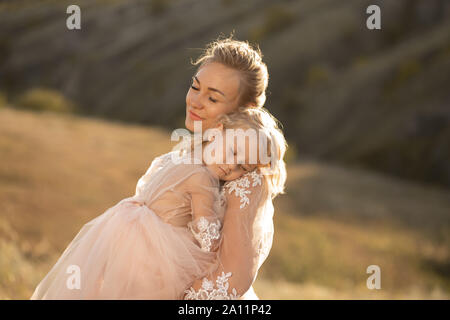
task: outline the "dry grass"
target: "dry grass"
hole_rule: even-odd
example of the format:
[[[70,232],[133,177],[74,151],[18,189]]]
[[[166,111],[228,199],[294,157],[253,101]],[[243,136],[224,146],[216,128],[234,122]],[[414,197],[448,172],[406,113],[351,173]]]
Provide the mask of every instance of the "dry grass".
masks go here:
[[[450,200],[448,191],[420,186],[364,171],[337,167],[310,161],[289,166],[287,194],[276,199],[275,238],[271,254],[261,270],[255,285],[256,292],[263,299],[315,299],[408,298],[439,299],[449,297],[449,222]],[[2,108],[0,115],[0,299],[28,299],[36,286],[83,224],[124,198],[134,194],[136,183],[154,157],[170,149],[168,132],[163,130],[83,118],[78,116],[24,111]],[[367,276],[366,267],[374,263],[381,267],[381,290],[369,290],[365,287]]]
[[[402,299],[450,297],[450,193],[446,190],[413,184],[405,181],[361,170],[339,167],[314,161],[304,160],[297,165],[288,167],[288,177],[287,194],[276,199],[275,236],[272,251],[260,274],[262,279],[256,285],[255,290],[261,289],[261,298],[294,297],[300,299],[317,297],[342,299],[385,298]],[[378,265],[381,269],[381,290],[368,290],[366,286],[368,265]],[[273,288],[269,291],[264,289],[269,280],[273,280]]]
[[[84,223],[103,212],[124,198],[134,194],[137,181],[146,170],[154,157],[170,150],[170,145],[166,143],[168,135],[162,130],[82,118],[70,115],[61,115],[50,113],[36,113],[5,108],[0,110],[0,204],[0,298],[28,298],[37,284]]]

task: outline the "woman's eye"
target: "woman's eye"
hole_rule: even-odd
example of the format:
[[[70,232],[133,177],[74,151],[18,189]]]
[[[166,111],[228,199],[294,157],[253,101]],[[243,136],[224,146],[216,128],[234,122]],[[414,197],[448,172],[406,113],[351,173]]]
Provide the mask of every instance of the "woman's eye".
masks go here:
[[[195,87],[194,87],[193,83],[190,87],[194,90],[199,91],[199,88]],[[217,101],[217,100],[210,97],[210,98],[208,99],[214,103],[218,102]]]

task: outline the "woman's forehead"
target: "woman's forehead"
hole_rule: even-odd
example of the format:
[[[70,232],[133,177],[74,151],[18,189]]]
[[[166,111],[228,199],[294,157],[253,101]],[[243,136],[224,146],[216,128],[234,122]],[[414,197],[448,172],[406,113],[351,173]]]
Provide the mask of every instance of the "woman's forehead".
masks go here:
[[[238,72],[219,63],[208,63],[200,68],[195,76],[196,76],[202,86],[205,86],[220,90],[225,93],[227,99],[231,100],[235,99],[238,94],[239,90],[240,81],[240,77]]]

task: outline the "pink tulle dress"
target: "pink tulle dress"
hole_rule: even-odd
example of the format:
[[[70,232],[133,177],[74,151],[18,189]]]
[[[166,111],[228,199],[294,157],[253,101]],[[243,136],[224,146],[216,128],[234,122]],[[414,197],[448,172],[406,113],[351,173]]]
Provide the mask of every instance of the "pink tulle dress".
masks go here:
[[[193,155],[188,154],[180,157],[173,151],[154,159],[147,171],[138,181],[135,195],[123,200],[83,226],[53,267],[36,288],[31,299],[172,299],[200,300],[259,299],[252,288],[258,272],[270,251],[273,239],[273,209],[272,200],[265,177],[258,169],[244,175],[240,178],[226,183],[221,187],[218,178],[199,160],[185,161]]]
[[[220,235],[225,205],[219,181],[209,169],[202,164],[174,163],[171,152],[155,159],[145,174],[139,179],[134,196],[124,199],[94,219],[84,225],[49,272],[36,288],[31,299],[183,299],[186,290],[194,280],[205,276],[217,268],[217,250],[221,239]]]

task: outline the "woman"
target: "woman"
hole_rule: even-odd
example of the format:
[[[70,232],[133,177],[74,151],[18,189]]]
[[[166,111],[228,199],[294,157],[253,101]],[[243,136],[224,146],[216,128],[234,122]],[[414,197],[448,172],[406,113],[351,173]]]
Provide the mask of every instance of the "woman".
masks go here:
[[[264,91],[267,86],[267,70],[260,58],[260,54],[245,43],[228,39],[212,43],[204,56],[197,61],[200,65],[186,98],[187,106],[186,126],[192,130],[196,120],[206,129],[214,127],[220,122],[226,128],[266,128],[269,143],[276,146],[277,170],[265,176],[259,171],[248,169],[248,173],[236,180],[230,180],[241,175],[234,175],[228,179],[229,172],[221,167],[225,176],[220,179],[230,182],[221,189],[228,197],[228,211],[223,212],[225,202],[219,192],[219,186],[209,173],[216,172],[195,164],[177,165],[170,160],[174,152],[157,157],[138,182],[135,196],[125,199],[85,225],[70,244],[56,264],[35,290],[31,299],[201,299],[256,298],[251,287],[258,270],[271,248],[273,232],[272,216],[273,212],[272,197],[283,190],[285,175],[283,158],[285,147],[285,140],[276,123],[269,113],[260,109],[265,99]],[[79,283],[68,287],[67,269],[78,266],[80,276]],[[217,252],[211,252],[211,241],[219,238],[219,227],[223,217],[223,226]],[[191,235],[188,228],[195,212],[198,216],[198,224],[194,222]],[[205,215],[211,218],[213,230],[202,222]],[[220,287],[209,286],[211,280],[222,280]],[[201,248],[196,245],[194,238],[201,244]]]
[[[262,184],[245,188],[250,206],[242,210],[239,192],[226,192],[227,207],[224,217],[221,246],[218,252],[218,264],[215,270],[206,277],[195,280],[185,292],[185,299],[258,299],[252,287],[258,271],[271,249],[273,236],[273,208],[271,199],[283,191],[286,177],[284,161],[280,170],[273,177]],[[186,126],[189,130],[194,131],[194,121],[201,122],[203,130],[210,129],[221,115],[239,111],[239,108],[258,108],[264,105],[266,98],[265,92],[268,84],[268,72],[259,49],[252,48],[248,43],[234,40],[230,38],[216,41],[208,45],[204,53],[194,64],[199,66],[186,97]],[[282,160],[286,147],[282,133],[278,138],[283,148],[278,151]],[[267,192],[271,193],[267,202]],[[237,185],[242,185],[243,181],[239,181]]]

